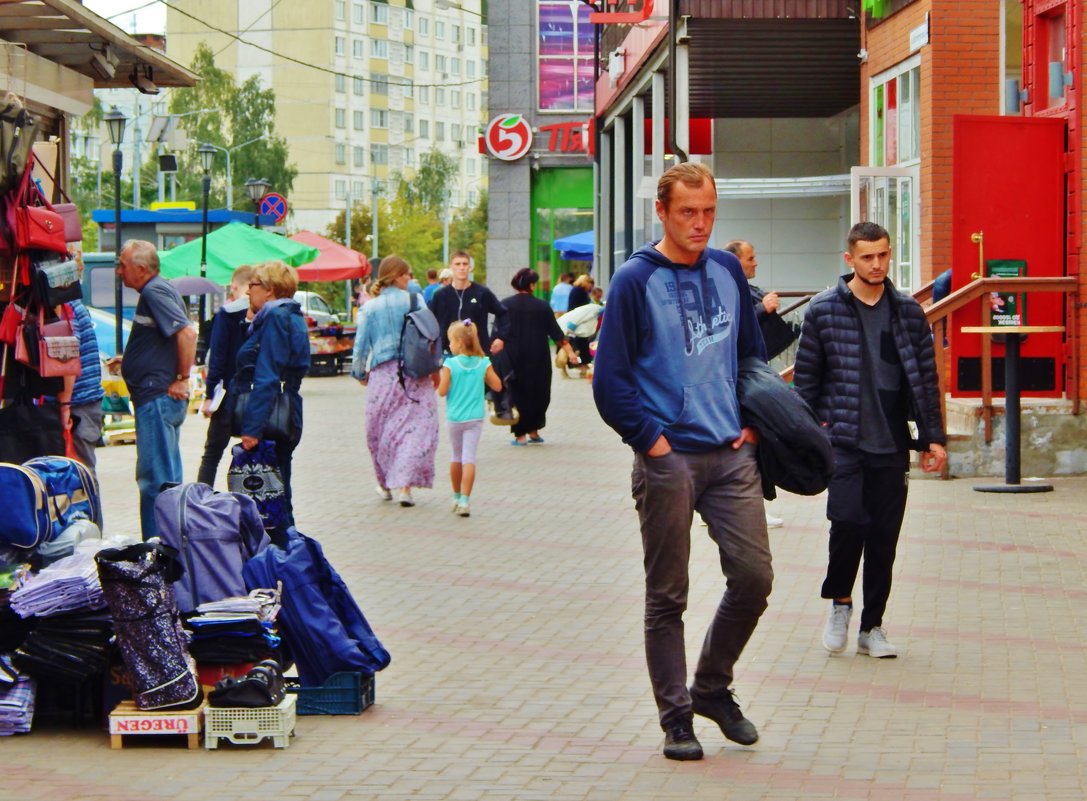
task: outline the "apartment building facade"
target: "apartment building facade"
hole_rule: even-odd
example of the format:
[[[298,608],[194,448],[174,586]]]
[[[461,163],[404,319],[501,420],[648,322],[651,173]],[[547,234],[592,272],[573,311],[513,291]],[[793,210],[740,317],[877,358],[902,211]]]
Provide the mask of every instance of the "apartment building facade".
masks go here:
[[[254,75],[276,94],[276,132],[285,139],[298,174],[287,198],[291,208],[290,228],[323,231],[348,202],[370,204],[376,192],[387,199],[395,192],[394,175],[412,176],[422,154],[434,148],[454,158],[459,169],[448,196],[451,210],[476,204],[487,185],[486,162],[478,153],[477,134],[487,103],[487,29],[482,0],[388,0],[320,0],[304,3],[279,3],[267,0],[193,0],[167,12],[167,53],[177,62],[190,63],[198,44],[206,41],[215,54],[216,66],[232,72],[239,83]]]

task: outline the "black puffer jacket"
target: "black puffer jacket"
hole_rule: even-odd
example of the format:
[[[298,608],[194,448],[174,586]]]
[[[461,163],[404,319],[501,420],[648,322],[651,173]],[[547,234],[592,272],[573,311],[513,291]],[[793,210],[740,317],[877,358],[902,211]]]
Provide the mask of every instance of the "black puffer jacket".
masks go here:
[[[742,422],[757,429],[759,437],[757,456],[764,496],[769,501],[776,497],[776,487],[801,495],[815,495],[825,491],[833,473],[833,452],[826,432],[809,406],[758,355],[741,359],[737,382],[737,396],[740,403]]]
[[[813,298],[805,315],[794,370],[794,386],[820,419],[828,425],[831,442],[835,447],[856,448],[860,440],[861,374],[863,364],[861,324],[854,305],[856,301],[848,285],[851,274],[840,278],[838,284]],[[909,416],[917,425],[918,437],[910,446],[925,451],[931,443],[945,444],[932,336],[922,308],[914,299],[898,292],[888,278],[885,288],[891,307],[891,327],[905,376],[909,401]]]

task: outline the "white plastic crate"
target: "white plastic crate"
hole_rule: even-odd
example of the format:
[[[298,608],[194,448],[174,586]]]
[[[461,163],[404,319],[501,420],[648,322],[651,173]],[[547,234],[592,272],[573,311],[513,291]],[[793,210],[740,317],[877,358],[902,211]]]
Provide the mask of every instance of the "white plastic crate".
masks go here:
[[[294,730],[296,718],[296,697],[288,694],[277,707],[249,708],[208,706],[205,710],[205,747],[210,750],[218,747],[220,738],[224,738],[235,744],[244,745],[256,745],[266,738],[272,738],[275,748],[289,748],[290,737]]]

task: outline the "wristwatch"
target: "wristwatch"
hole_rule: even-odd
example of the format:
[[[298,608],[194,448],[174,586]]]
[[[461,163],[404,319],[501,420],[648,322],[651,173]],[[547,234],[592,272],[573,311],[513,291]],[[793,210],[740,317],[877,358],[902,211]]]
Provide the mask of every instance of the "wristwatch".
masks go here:
[[[179,373],[176,376],[175,380],[177,381],[186,380],[187,376]]]

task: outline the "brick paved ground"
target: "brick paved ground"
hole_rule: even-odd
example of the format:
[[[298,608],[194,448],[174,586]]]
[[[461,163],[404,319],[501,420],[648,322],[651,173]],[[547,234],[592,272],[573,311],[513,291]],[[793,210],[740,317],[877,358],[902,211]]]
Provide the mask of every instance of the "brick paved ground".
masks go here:
[[[481,448],[480,475],[470,520],[450,515],[444,477],[436,491],[420,491],[414,510],[378,501],[364,444],[361,388],[345,376],[305,381],[307,425],[295,470],[299,527],[320,540],[393,655],[392,665],[377,677],[377,705],[359,717],[303,717],[289,750],[233,747],[205,753],[155,741],[112,752],[104,732],[51,727],[0,743],[6,786],[0,798],[131,801],[150,799],[395,799],[442,800],[784,799],[1082,799],[1087,797],[1087,616],[1078,613],[1087,602],[1084,479],[1060,479],[1049,496],[981,495],[966,480],[914,482],[886,625],[902,656],[882,662],[853,654],[829,659],[818,642],[825,604],[817,598],[825,550],[823,499],[788,496],[772,504],[787,526],[772,533],[777,577],[770,607],[737,669],[738,696],[763,737],[752,749],[728,745],[710,722],[696,723],[707,756],[701,763],[664,761],[642,654],[640,545],[628,489],[630,453],[597,418],[585,380],[558,381],[546,445],[511,449],[504,431],[488,425]],[[102,450],[101,470],[109,530],[136,530],[137,498],[132,476],[133,447]],[[691,660],[723,586],[704,528],[696,527],[689,620]],[[184,428],[186,475],[194,476],[204,430],[193,416]],[[439,474],[449,451],[443,438]]]

